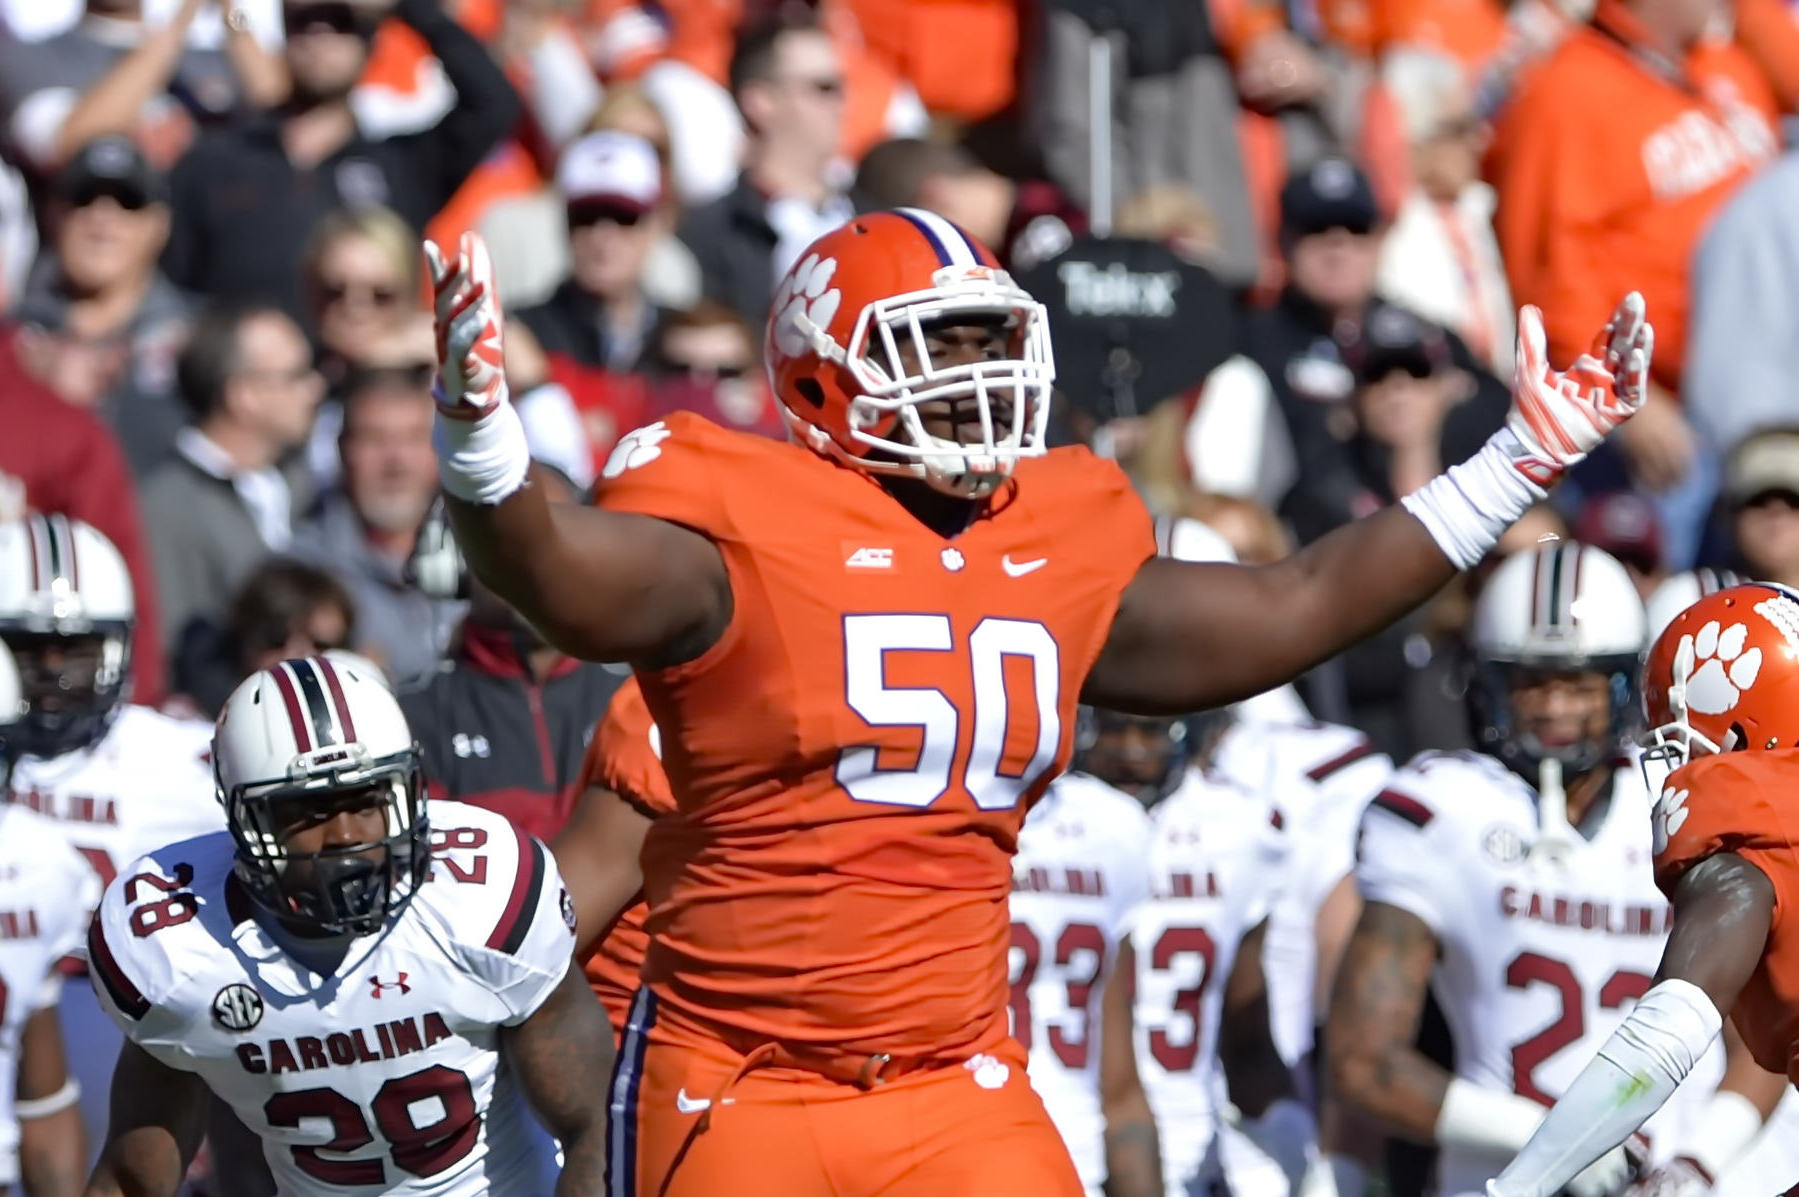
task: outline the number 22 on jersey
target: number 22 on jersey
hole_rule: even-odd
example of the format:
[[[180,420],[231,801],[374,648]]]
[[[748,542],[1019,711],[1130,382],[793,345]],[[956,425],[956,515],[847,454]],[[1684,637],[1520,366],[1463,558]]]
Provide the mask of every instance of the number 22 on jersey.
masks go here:
[[[872,728],[917,730],[920,742],[910,766],[893,764],[893,747],[867,744],[843,748],[836,767],[835,780],[855,801],[917,808],[928,807],[955,787],[965,791],[981,811],[1010,810],[1054,761],[1061,741],[1059,648],[1049,629],[1039,622],[995,617],[982,618],[960,644],[947,614],[854,614],[843,616],[844,691],[848,707]],[[944,682],[971,697],[960,705],[941,687],[894,684],[889,654],[910,658],[928,655],[940,661]],[[1027,736],[1029,759],[1022,769],[1007,766],[1008,747]],[[1008,661],[1023,663],[1027,669],[1008,669]],[[966,754],[957,750],[966,739]]]

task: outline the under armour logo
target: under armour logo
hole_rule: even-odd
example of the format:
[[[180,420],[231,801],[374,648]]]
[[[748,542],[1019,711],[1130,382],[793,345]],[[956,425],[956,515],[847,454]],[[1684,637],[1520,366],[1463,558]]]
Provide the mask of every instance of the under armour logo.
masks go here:
[[[409,994],[408,973],[399,972],[395,981],[384,982],[377,976],[370,977],[371,991],[371,996],[376,999],[380,999],[383,995],[383,991],[396,988],[404,995]]]

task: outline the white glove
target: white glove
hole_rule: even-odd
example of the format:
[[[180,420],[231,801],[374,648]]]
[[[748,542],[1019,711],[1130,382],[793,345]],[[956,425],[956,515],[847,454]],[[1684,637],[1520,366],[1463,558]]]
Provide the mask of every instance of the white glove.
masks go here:
[[[503,343],[503,313],[494,283],[491,261],[482,236],[474,232],[464,232],[456,258],[446,261],[438,247],[427,240],[423,246],[433,280],[436,341],[440,373],[436,395],[440,410],[449,418],[477,420],[506,401]]]
[[[1648,369],[1653,350],[1653,328],[1646,322],[1644,300],[1634,291],[1623,298],[1587,353],[1577,358],[1564,373],[1549,367],[1541,311],[1530,304],[1520,310],[1512,406],[1506,424],[1522,444],[1526,456],[1513,460],[1514,467],[1539,486],[1547,488],[1568,468],[1581,460],[1620,424],[1640,409],[1647,395]]]
[[[1608,1152],[1567,1183],[1563,1191],[1569,1197],[1616,1197],[1631,1183],[1637,1172],[1639,1157],[1634,1157],[1630,1149],[1636,1142],[1634,1138]]]
[[[1658,1169],[1628,1189],[1628,1197],[1701,1197],[1713,1191],[1713,1180],[1692,1157],[1678,1157]]]

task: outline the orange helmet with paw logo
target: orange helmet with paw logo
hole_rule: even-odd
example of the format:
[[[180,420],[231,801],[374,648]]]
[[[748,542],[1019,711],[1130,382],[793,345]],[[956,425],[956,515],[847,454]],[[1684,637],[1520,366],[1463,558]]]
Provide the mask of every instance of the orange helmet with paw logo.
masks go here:
[[[1009,475],[1018,459],[1042,453],[1054,373],[1045,310],[1005,273],[991,252],[951,222],[923,210],[901,209],[858,216],[810,245],[776,289],[767,331],[766,358],[770,379],[790,428],[808,447],[869,472],[914,476],[947,493],[972,498],[989,494]],[[969,324],[999,329],[1004,351],[983,353],[974,361],[947,360],[932,348],[932,332]]]
[[[1650,728],[1648,753],[1678,767],[1696,753],[1799,747],[1799,594],[1778,585],[1750,582],[1704,596],[1676,616],[1654,641],[1644,665],[1643,690]]]

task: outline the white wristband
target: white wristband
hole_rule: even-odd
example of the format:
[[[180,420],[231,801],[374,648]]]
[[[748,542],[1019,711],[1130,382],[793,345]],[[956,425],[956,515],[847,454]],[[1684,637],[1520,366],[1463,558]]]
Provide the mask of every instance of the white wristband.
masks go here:
[[[14,1104],[14,1115],[21,1120],[42,1118],[69,1108],[79,1100],[82,1090],[77,1079],[70,1075],[61,1088],[51,1094],[36,1099],[17,1099]]]
[[[1732,1090],[1718,1089],[1676,1148],[1675,1157],[1688,1157],[1715,1182],[1759,1135],[1763,1125],[1762,1113],[1752,1100]]]
[[[1514,433],[1502,427],[1470,460],[1454,467],[1401,500],[1404,507],[1423,523],[1438,546],[1458,569],[1470,569],[1493,548],[1501,534],[1530,507],[1547,496],[1547,492],[1520,472],[1513,462],[1530,457]]]
[[[532,464],[523,424],[510,402],[501,402],[477,420],[452,419],[439,412],[433,441],[439,456],[439,478],[445,492],[459,499],[480,505],[496,505],[523,487]]]
[[[1527,1143],[1548,1112],[1544,1107],[1526,1097],[1457,1078],[1450,1081],[1435,1125],[1434,1136],[1438,1145],[1507,1158],[1511,1157]]]

